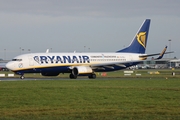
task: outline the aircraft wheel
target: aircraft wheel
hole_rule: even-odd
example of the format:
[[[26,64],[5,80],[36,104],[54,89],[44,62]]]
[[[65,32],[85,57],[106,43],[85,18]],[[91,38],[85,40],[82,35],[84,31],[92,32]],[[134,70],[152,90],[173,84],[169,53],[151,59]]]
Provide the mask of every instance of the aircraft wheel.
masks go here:
[[[95,79],[96,78],[96,74],[92,73],[94,74],[92,74],[88,76],[90,80],[91,79]]]
[[[20,76],[20,79],[24,79],[25,77],[24,76]]]
[[[70,79],[76,79],[78,77],[75,75],[73,75],[72,72],[69,76]]]

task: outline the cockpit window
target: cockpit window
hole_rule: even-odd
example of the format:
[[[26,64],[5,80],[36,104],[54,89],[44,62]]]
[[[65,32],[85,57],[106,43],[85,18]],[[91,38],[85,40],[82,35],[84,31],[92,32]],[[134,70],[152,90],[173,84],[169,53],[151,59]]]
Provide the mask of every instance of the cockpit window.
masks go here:
[[[12,59],[12,61],[22,61],[22,59]]]

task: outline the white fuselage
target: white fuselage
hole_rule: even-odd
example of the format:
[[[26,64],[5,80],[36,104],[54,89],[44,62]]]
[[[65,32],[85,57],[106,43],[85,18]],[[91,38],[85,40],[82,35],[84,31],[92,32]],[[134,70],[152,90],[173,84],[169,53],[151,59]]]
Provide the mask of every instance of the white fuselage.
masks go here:
[[[6,65],[7,67],[8,68],[13,71],[20,71],[34,69],[41,69],[42,72],[44,69],[56,67],[65,67],[65,66],[70,68],[76,66],[87,66],[96,67],[111,66],[121,64],[119,65],[124,65],[124,68],[131,66],[129,65],[134,65],[133,63],[139,62],[141,61],[139,57],[139,55],[143,55],[142,54],[122,53],[34,53],[30,54],[26,54],[22,55],[16,57]],[[61,73],[61,69],[59,72]]]

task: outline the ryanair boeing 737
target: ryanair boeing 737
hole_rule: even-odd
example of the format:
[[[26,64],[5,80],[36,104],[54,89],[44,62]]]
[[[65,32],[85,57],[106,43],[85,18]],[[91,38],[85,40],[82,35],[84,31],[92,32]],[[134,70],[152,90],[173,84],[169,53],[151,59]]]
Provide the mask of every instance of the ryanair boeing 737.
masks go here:
[[[78,75],[79,76],[83,75],[87,76],[92,79],[96,79],[96,75],[95,72],[107,72],[119,70],[124,69],[131,66],[139,64],[141,61],[146,59],[147,57],[152,56],[158,55],[160,56],[156,59],[161,59],[164,54],[166,54],[165,51],[167,47],[166,46],[162,53],[152,54],[149,55],[145,54],[146,47],[147,43],[148,33],[150,25],[150,19],[146,19],[140,28],[132,41],[129,46],[123,49],[116,52],[110,53],[48,53],[50,52],[42,53],[35,53],[19,55],[6,64],[6,67],[20,76],[21,79],[24,79],[24,74],[27,73],[40,73],[44,76],[57,76],[61,73],[70,73],[69,78],[74,79],[76,79]]]

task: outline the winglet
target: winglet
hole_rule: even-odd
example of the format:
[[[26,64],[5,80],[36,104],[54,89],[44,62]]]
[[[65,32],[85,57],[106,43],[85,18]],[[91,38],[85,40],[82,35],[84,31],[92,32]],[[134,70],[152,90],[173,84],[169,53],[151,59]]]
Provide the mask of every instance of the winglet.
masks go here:
[[[158,58],[157,58],[154,60],[161,59],[163,57],[167,49],[167,45],[160,54]]]
[[[145,60],[147,57],[159,55],[159,57],[155,59],[155,60],[163,58],[164,54],[175,53],[173,51],[171,52],[166,52],[167,48],[167,46],[165,46],[165,47],[161,53],[149,54],[141,55],[138,57],[142,60]]]

